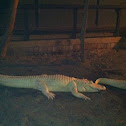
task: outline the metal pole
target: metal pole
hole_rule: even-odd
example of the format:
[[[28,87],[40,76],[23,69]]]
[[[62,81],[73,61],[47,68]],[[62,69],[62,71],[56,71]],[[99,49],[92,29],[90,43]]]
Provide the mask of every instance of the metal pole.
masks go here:
[[[83,15],[82,24],[80,36],[81,50],[81,62],[84,62],[84,41],[86,30],[86,26],[88,14],[88,0],[84,0],[84,11]]]

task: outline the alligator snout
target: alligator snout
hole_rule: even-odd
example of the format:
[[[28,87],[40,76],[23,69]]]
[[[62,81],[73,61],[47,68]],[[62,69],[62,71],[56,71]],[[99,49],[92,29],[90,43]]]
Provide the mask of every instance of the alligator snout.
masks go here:
[[[94,83],[92,86],[97,89],[100,90],[106,90],[106,87],[98,84]]]

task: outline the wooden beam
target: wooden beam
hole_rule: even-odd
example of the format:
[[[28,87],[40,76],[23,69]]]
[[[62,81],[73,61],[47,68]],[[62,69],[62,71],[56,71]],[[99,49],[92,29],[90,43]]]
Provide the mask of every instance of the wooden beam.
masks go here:
[[[12,0],[11,7],[10,8],[9,15],[8,26],[6,32],[4,34],[2,39],[0,43],[0,57],[4,58],[6,55],[8,46],[11,40],[13,35],[13,31],[15,22],[17,10],[17,5],[18,7],[19,0]]]
[[[80,43],[81,47],[81,62],[84,62],[84,41],[86,30],[86,26],[88,14],[88,0],[84,0],[84,10],[83,15],[82,24],[80,36],[80,41],[81,45]]]
[[[35,10],[35,24],[38,29],[39,26],[39,4],[38,0],[34,0]]]
[[[99,13],[99,9],[97,7],[96,9],[96,14],[95,23],[97,27],[98,25]],[[97,6],[101,5],[100,4],[100,0],[97,0]]]
[[[29,24],[28,21],[29,23],[28,18],[28,9],[24,9],[24,41],[30,40],[29,39]]]
[[[115,9],[117,15],[116,22],[115,35],[116,36],[120,35],[119,34],[120,23],[120,19],[121,9]]]
[[[83,9],[83,5],[68,5],[54,4],[39,4],[39,8],[42,9],[73,9],[74,8]],[[88,8],[91,9],[116,9],[117,8],[122,9],[126,9],[126,6],[120,5],[89,5]],[[31,4],[25,4],[23,5],[19,5],[18,8],[21,9],[34,9],[35,5]]]
[[[73,10],[73,29],[72,38],[75,39],[76,38],[77,26],[77,10],[79,9],[75,8]]]

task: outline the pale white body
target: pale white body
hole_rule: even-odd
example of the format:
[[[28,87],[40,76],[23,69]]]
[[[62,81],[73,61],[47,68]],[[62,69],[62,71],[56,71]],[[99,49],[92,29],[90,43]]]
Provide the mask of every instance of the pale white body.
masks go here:
[[[29,76],[16,76],[0,75],[0,84],[4,85],[5,86],[20,88],[31,88],[36,89],[42,91],[43,94],[49,98],[53,99],[56,96],[50,91],[55,92],[70,92],[75,96],[79,98],[88,99],[88,100],[91,98],[89,98],[83,94],[78,92],[97,92],[101,90],[105,90],[107,89],[103,86],[96,84],[91,81],[89,81],[86,79],[79,79],[72,77],[70,77],[62,75],[47,75]]]

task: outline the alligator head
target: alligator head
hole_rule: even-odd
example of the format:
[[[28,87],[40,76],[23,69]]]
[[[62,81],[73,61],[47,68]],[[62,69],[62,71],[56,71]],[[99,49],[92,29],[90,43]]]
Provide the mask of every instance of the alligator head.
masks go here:
[[[77,80],[75,81],[77,84],[78,91],[83,92],[98,92],[102,90],[106,90],[106,87],[102,85],[96,84],[98,83],[93,83],[93,81],[90,81],[86,79],[80,79],[82,80]]]

